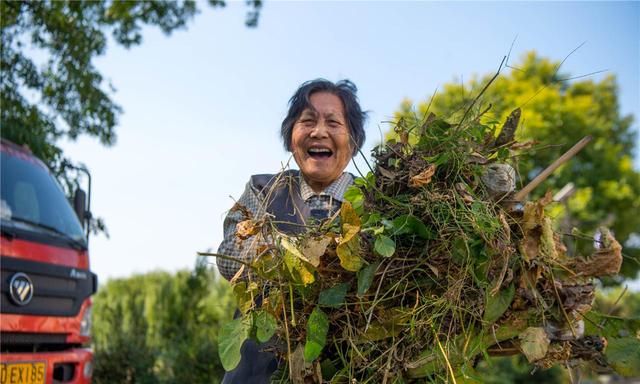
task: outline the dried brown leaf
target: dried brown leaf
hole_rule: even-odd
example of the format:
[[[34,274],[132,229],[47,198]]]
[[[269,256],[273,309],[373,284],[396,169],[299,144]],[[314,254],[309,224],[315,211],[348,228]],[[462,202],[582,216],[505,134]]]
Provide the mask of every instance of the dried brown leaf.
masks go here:
[[[409,186],[413,188],[417,188],[426,185],[431,182],[431,179],[435,173],[437,167],[433,164],[429,164],[426,168],[416,175],[411,177],[409,181]]]
[[[476,152],[472,152],[467,158],[467,163],[472,164],[478,164],[482,165],[487,164],[488,160],[487,158]]]
[[[235,236],[242,240],[245,240],[255,235],[259,232],[262,227],[263,221],[257,221],[250,219],[239,222],[236,225],[236,232]]]
[[[602,233],[604,247],[597,249],[589,259],[577,258],[569,267],[579,276],[584,276],[597,277],[617,274],[621,268],[622,260],[622,247],[609,231],[605,229]]]
[[[240,212],[242,215],[243,219],[248,220],[253,218],[253,215],[249,209],[245,206],[237,202],[236,202],[230,210],[229,212]]]

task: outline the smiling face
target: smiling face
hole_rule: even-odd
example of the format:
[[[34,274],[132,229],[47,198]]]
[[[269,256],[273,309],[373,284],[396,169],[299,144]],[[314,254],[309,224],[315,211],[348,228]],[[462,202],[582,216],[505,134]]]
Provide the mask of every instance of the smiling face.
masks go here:
[[[312,94],[309,99],[311,106],[303,110],[293,127],[291,139],[291,148],[294,158],[300,169],[306,181],[314,191],[319,192],[328,186],[342,174],[352,156],[353,149],[348,124],[345,116],[343,103],[340,98],[330,92],[318,92]]]

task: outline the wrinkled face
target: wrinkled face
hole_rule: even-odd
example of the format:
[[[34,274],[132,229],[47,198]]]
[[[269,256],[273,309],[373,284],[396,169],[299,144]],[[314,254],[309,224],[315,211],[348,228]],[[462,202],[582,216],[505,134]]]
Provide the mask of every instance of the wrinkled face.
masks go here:
[[[307,182],[316,192],[320,192],[338,178],[343,172],[352,156],[353,148],[351,144],[350,131],[345,116],[343,103],[340,98],[329,92],[317,92],[310,95],[310,103],[312,108],[306,108],[301,114],[295,123],[292,132],[291,148],[296,162]]]

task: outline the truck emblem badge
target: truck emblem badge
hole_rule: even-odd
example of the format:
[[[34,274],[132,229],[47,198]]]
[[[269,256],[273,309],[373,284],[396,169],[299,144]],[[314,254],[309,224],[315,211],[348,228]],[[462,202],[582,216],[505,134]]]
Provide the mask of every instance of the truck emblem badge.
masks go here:
[[[83,271],[79,271],[74,268],[70,272],[70,277],[76,279],[87,279],[87,273]]]
[[[34,289],[33,284],[31,280],[25,273],[20,272],[13,275],[10,280],[10,297],[17,305],[22,306],[28,305],[33,296]]]

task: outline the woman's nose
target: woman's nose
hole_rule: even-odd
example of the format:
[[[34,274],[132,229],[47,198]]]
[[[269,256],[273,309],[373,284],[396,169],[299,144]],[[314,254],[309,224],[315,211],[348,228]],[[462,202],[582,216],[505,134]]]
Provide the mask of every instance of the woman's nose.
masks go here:
[[[326,125],[324,121],[319,121],[313,128],[310,133],[310,137],[319,138],[327,137],[328,135],[328,130]]]

